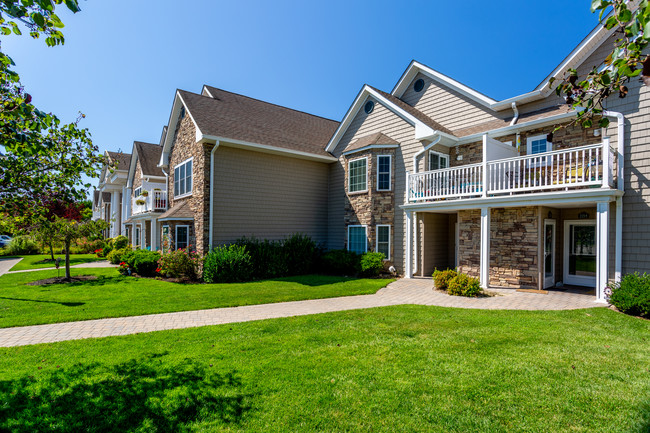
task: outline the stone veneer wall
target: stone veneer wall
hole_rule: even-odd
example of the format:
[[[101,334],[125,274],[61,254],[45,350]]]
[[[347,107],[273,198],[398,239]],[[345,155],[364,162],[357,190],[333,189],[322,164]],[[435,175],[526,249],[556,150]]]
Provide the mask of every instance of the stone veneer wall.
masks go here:
[[[491,208],[490,223],[490,285],[514,288],[538,288],[538,277],[539,267],[538,263],[539,233],[539,213],[537,207]]]
[[[173,144],[170,150],[169,175],[168,193],[170,208],[186,200],[194,215],[194,223],[189,222],[190,228],[190,244],[195,246],[198,253],[203,254],[209,250],[209,202],[206,198],[208,197],[210,188],[210,152],[213,144],[196,143],[195,127],[190,116],[186,115],[180,122],[176,130]],[[174,166],[190,158],[194,157],[192,165],[193,174],[192,185],[192,195],[178,199],[174,198]],[[179,226],[188,222],[178,222]]]
[[[134,172],[134,176],[132,186],[132,196],[134,190],[139,187],[142,186],[142,171],[140,162],[140,158],[138,157],[135,168]]]
[[[478,278],[480,275],[480,224],[481,212],[479,208],[472,210],[462,210],[458,212],[459,235],[458,254],[458,271]]]
[[[344,248],[347,248],[347,225],[367,225],[368,251],[374,251],[376,244],[376,225],[381,224],[391,225],[391,260],[385,264],[390,265],[394,256],[395,220],[395,201],[394,197],[395,183],[395,149],[377,149],[372,151],[341,156],[345,171],[345,213],[344,220],[346,229],[345,233]],[[367,170],[368,191],[361,193],[348,193],[348,172],[349,166],[348,162],[363,157],[368,157]],[[391,155],[391,191],[377,191],[377,175],[376,171],[377,155]]]

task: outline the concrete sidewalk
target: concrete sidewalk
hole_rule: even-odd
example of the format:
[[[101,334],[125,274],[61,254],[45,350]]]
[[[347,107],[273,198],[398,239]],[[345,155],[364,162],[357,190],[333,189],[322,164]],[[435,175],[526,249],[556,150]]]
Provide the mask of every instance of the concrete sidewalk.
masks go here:
[[[431,278],[425,279],[401,279],[380,290],[376,294],[236,307],[94,320],[0,329],[0,347],[8,347],[82,339],[124,335],[147,332],[195,327],[287,317],[406,304],[429,305],[463,308],[529,310],[560,310],[602,307],[606,304],[596,303],[594,296],[562,292],[552,292],[547,295],[518,292],[506,289],[492,289],[496,296],[483,298],[471,298],[455,297],[434,290]]]
[[[4,275],[4,274],[9,272],[10,269],[22,260],[22,258],[13,258],[11,259],[0,259],[0,276]]]
[[[84,263],[70,266],[70,268],[98,268],[117,267],[117,265],[110,264],[107,260]],[[31,269],[14,271],[10,271],[4,272],[10,274],[15,273],[32,272],[50,270],[56,270],[55,266],[50,268],[45,268]],[[60,266],[61,271],[65,269],[65,262],[62,262]],[[0,268],[0,275],[2,275],[2,272]],[[22,259],[14,259],[19,261]]]

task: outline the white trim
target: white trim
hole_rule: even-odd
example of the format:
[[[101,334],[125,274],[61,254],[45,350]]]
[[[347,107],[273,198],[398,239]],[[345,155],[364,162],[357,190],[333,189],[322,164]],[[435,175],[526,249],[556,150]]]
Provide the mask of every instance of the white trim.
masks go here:
[[[531,136],[526,138],[527,144],[527,155],[533,155],[532,150],[532,146],[531,142],[543,139],[546,141],[546,150],[540,153],[548,152],[552,151],[552,143],[547,140],[548,135],[546,134],[541,134],[539,135]]]
[[[138,248],[142,248],[142,223],[138,223],[140,224],[135,224],[134,233],[134,240],[138,240],[137,241],[134,246]],[[135,236],[137,232],[139,232],[139,236]]]
[[[428,158],[428,162],[429,166],[428,165],[428,170],[434,170],[431,166],[431,157],[432,155],[436,155],[440,158],[444,158],[446,161],[446,166],[443,168],[449,168],[450,159],[449,155],[437,151],[431,150],[429,150]],[[438,167],[439,170],[443,167]]]
[[[161,243],[160,241],[161,247],[161,251],[164,255],[165,252],[164,247],[164,234],[165,228],[167,228],[167,232],[169,237],[170,232],[169,228],[171,227],[167,224],[163,224],[161,227]]]
[[[564,225],[563,268],[563,278],[565,284],[573,284],[577,285],[595,287],[597,282],[598,275],[597,271],[595,277],[578,276],[569,274],[569,258],[570,236],[569,229],[571,225],[588,226],[593,226],[595,232],[594,247],[596,255],[596,261],[598,264],[598,257],[599,253],[598,248],[599,244],[598,237],[597,219],[590,219],[586,220],[565,220]]]
[[[214,99],[214,97],[211,93],[208,88],[208,86],[204,85],[202,89],[202,95],[204,91],[206,93],[208,94],[206,95]]]
[[[393,172],[392,163],[393,165],[392,159],[392,155],[388,154],[384,155],[377,155],[376,172],[377,183],[376,186],[376,190],[379,191],[385,192],[386,191],[392,191],[392,170]],[[380,189],[379,186],[379,158],[381,158],[382,157],[388,157],[389,159],[389,168],[388,172],[389,180],[389,187],[386,189]]]
[[[190,246],[189,237],[189,225],[176,225],[175,227],[174,250],[178,250],[178,229],[183,227],[187,229],[187,245],[182,248],[186,248]]]
[[[543,260],[542,271],[544,279],[544,289],[554,286],[556,277],[556,262],[557,252],[556,243],[557,235],[556,230],[557,232],[556,219],[544,219],[544,228],[542,237],[543,253]],[[546,277],[546,272],[545,265],[546,261],[545,258],[546,238],[545,240],[546,232],[546,226],[550,224],[553,228],[552,249],[552,277]]]
[[[409,279],[413,277],[412,268],[413,230],[412,215],[411,211],[405,209],[405,220],[404,224],[405,236],[405,242],[404,265],[405,263],[404,276],[405,278]]]
[[[220,142],[222,146],[238,148],[243,148],[248,150],[294,157],[304,159],[327,162],[335,162],[339,160],[333,156],[322,155],[274,146],[255,143],[218,136],[206,135],[202,135],[200,141],[213,142]]]
[[[483,289],[487,289],[489,285],[490,279],[490,219],[491,213],[490,208],[486,207],[481,208],[480,227],[480,284]]]
[[[177,164],[173,167],[172,171],[174,175],[174,181],[172,186],[173,194],[174,199],[178,199],[191,196],[193,192],[194,186],[194,171],[193,156]],[[191,161],[192,163],[191,186],[190,191],[184,193],[177,196],[175,186],[177,180],[176,173],[176,169],[186,164]],[[185,179],[187,179],[187,167],[186,170],[186,175]]]
[[[370,95],[385,107],[399,116],[409,123],[415,126],[415,139],[421,139],[432,136],[436,132],[432,128],[421,121],[387,99],[369,86],[364,85],[354,102],[346,114],[343,120],[330,140],[325,150],[329,152],[334,150],[347,129],[359,111],[365,104]]]
[[[171,216],[173,217],[166,217],[162,219],[158,219],[158,221],[194,221],[194,218],[192,217],[175,217]]]
[[[347,151],[342,153],[342,155],[346,156],[352,154],[357,153],[368,150],[377,149],[388,149],[397,148],[400,146],[397,144],[375,144],[373,145],[368,145],[360,148]]]
[[[360,227],[364,228],[365,246],[364,253],[368,251],[368,238],[367,225],[348,225],[347,228],[347,250],[350,251],[350,228],[355,228]]]
[[[176,90],[172,109],[168,123],[169,126],[168,130],[175,131],[179,120],[181,104],[185,109],[186,115],[189,115],[195,127],[196,133],[196,141],[198,142],[202,134],[195,120],[180,94],[180,90]],[[164,142],[160,160],[157,167],[168,165],[169,154],[175,135],[167,133]]]
[[[359,194],[368,192],[369,186],[368,188],[368,183],[369,179],[368,172],[369,165],[368,164],[368,156],[358,158],[354,159],[348,161],[347,180],[347,194]],[[350,168],[351,163],[361,160],[365,160],[365,190],[350,191],[350,176],[351,166]]]
[[[597,210],[596,245],[597,252],[596,261],[596,297],[598,302],[606,302],[605,291],[609,281],[609,207],[609,203],[597,203]]]
[[[388,227],[388,253],[385,258],[386,261],[391,260],[391,254],[390,256],[392,242],[391,239],[392,230],[390,224],[377,224],[375,227],[375,252],[379,252],[378,249],[378,234],[379,230],[377,230],[381,227]]]

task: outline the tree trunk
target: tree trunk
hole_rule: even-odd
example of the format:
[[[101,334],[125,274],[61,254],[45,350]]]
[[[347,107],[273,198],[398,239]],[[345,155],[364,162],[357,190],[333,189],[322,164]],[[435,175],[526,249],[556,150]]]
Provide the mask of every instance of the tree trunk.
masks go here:
[[[70,281],[71,280],[70,267],[70,241],[66,240],[65,243],[65,276],[66,280]]]
[[[51,257],[52,262],[53,261],[55,261],[53,250],[53,243],[51,242],[50,241],[49,245]]]

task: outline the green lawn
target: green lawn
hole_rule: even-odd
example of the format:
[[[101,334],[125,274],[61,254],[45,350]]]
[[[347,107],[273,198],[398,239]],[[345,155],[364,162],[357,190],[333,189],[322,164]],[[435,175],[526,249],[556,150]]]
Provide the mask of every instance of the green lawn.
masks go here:
[[[80,283],[39,286],[27,286],[25,283],[58,275],[56,271],[45,271],[9,274],[0,277],[0,328],[7,327],[158,313],[290,301],[374,293],[392,281],[385,279],[357,279],[328,276],[305,276],[238,284],[178,284],[150,279],[139,279],[121,276],[114,268],[71,269],[73,275],[93,274],[98,276],[97,280]]]
[[[466,310],[419,306],[400,306],[116,337],[5,349],[0,349],[0,431],[23,432],[133,432],[464,432],[616,432],[647,433],[650,427],[650,322],[619,314],[607,309],[548,312]]]
[[[50,261],[52,257],[48,254],[44,255],[26,255],[3,257],[2,258],[21,258],[23,259],[10,270],[12,271],[46,268],[51,268],[55,267],[54,262]],[[70,262],[71,266],[86,263],[98,261],[107,259],[103,258],[99,258],[94,254],[76,254],[70,256]],[[55,258],[62,258],[61,267],[65,266],[65,254],[55,254]],[[38,263],[43,261],[48,261],[44,263]]]

